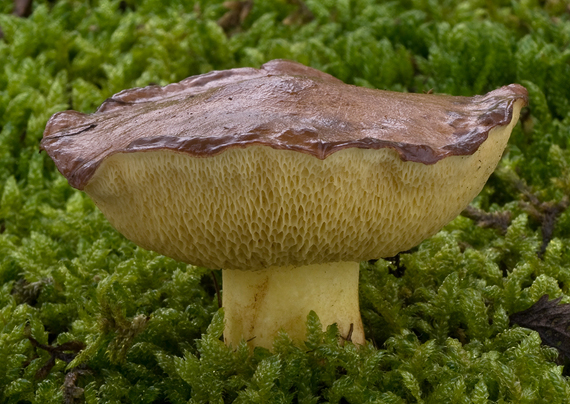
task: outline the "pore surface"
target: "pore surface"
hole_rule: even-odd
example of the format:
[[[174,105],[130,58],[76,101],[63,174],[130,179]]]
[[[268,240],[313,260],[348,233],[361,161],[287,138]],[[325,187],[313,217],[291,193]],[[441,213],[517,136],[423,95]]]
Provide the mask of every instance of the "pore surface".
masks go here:
[[[200,158],[165,150],[137,153],[118,153],[106,159],[84,189],[120,232],[143,247],[191,264],[212,268],[257,269],[273,266],[304,265],[338,261],[357,261],[390,256],[414,246],[437,231],[459,213],[479,192],[500,159],[513,125],[518,118],[520,107],[515,109],[510,125],[493,129],[487,139],[472,156],[451,156],[432,165],[403,161],[393,149],[372,150],[353,148],[341,150],[323,160],[296,151],[278,150],[265,146],[229,149],[214,157]]]

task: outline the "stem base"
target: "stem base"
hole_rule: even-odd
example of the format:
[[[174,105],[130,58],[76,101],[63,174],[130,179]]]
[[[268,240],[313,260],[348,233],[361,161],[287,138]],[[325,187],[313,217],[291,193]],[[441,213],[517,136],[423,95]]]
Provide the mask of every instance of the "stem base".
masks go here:
[[[315,311],[324,327],[337,322],[341,336],[348,337],[352,325],[352,333],[349,338],[356,344],[364,344],[365,338],[359,308],[358,294],[359,262],[338,262],[297,267],[272,267],[262,270],[248,271],[227,269],[223,270],[223,305],[226,319],[224,338],[226,344],[236,346],[243,338],[252,347],[257,346],[271,348],[273,341],[279,330],[284,330],[295,341],[305,341],[307,315],[311,310]]]

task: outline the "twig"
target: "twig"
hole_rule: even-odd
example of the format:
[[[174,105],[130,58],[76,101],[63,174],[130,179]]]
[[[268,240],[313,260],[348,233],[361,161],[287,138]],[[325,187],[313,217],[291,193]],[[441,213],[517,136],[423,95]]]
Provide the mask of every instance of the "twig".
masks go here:
[[[463,216],[475,221],[478,226],[484,228],[491,228],[499,230],[502,235],[505,235],[512,220],[511,213],[512,212],[508,211],[489,213],[469,205],[461,214]]]
[[[58,346],[51,346],[42,344],[29,335],[28,338],[33,346],[47,351],[51,356],[47,363],[37,371],[35,377],[40,380],[45,378],[49,373],[55,364],[55,360],[59,359],[69,364],[76,356],[78,352],[85,348],[85,345],[80,341],[72,341],[64,343]]]

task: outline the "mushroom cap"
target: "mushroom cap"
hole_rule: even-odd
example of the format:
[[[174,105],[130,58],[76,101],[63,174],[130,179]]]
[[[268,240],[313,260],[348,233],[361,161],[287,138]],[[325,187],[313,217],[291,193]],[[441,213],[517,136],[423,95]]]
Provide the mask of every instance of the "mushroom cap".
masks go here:
[[[41,144],[71,185],[87,192],[114,226],[127,237],[143,247],[191,264],[215,268],[250,269],[340,261],[355,261],[390,256],[414,246],[448,223],[478,194],[501,157],[521,107],[527,103],[527,91],[519,85],[508,85],[483,96],[467,97],[397,93],[347,85],[332,76],[292,61],[274,60],[257,69],[243,68],[207,73],[163,87],[154,86],[123,91],[104,102],[95,114],[87,115],[70,110],[56,114],[49,121]]]

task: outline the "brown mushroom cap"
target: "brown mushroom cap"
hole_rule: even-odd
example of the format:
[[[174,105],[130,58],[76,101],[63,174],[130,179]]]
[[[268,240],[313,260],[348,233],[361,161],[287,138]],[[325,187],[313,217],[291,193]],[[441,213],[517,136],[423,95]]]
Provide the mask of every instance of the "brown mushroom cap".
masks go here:
[[[261,69],[242,68],[213,72],[188,78],[180,82],[163,87],[153,86],[122,91],[104,102],[95,114],[87,115],[73,111],[65,111],[54,115],[48,123],[41,146],[53,158],[61,172],[75,188],[82,189],[105,158],[113,154],[166,149],[201,157],[213,156],[229,148],[263,145],[276,149],[296,150],[323,159],[339,150],[350,147],[370,149],[393,148],[403,160],[432,164],[450,155],[470,155],[484,142],[490,129],[511,122],[514,101],[520,99],[527,100],[527,91],[521,85],[508,85],[483,96],[463,97],[388,92],[347,85],[330,75],[291,61],[275,60],[263,65]]]
[[[53,115],[48,124],[41,144],[73,187],[85,190],[119,231],[140,245],[189,263],[214,268],[249,269],[339,261],[354,261],[390,256],[417,244],[451,220],[477,195],[499,160],[522,105],[528,101],[525,88],[512,84],[482,96],[468,97],[395,93],[346,85],[331,76],[294,62],[275,60],[257,69],[244,68],[202,74],[162,88],[157,86],[123,91],[105,102],[95,114],[85,115],[70,110]]]

